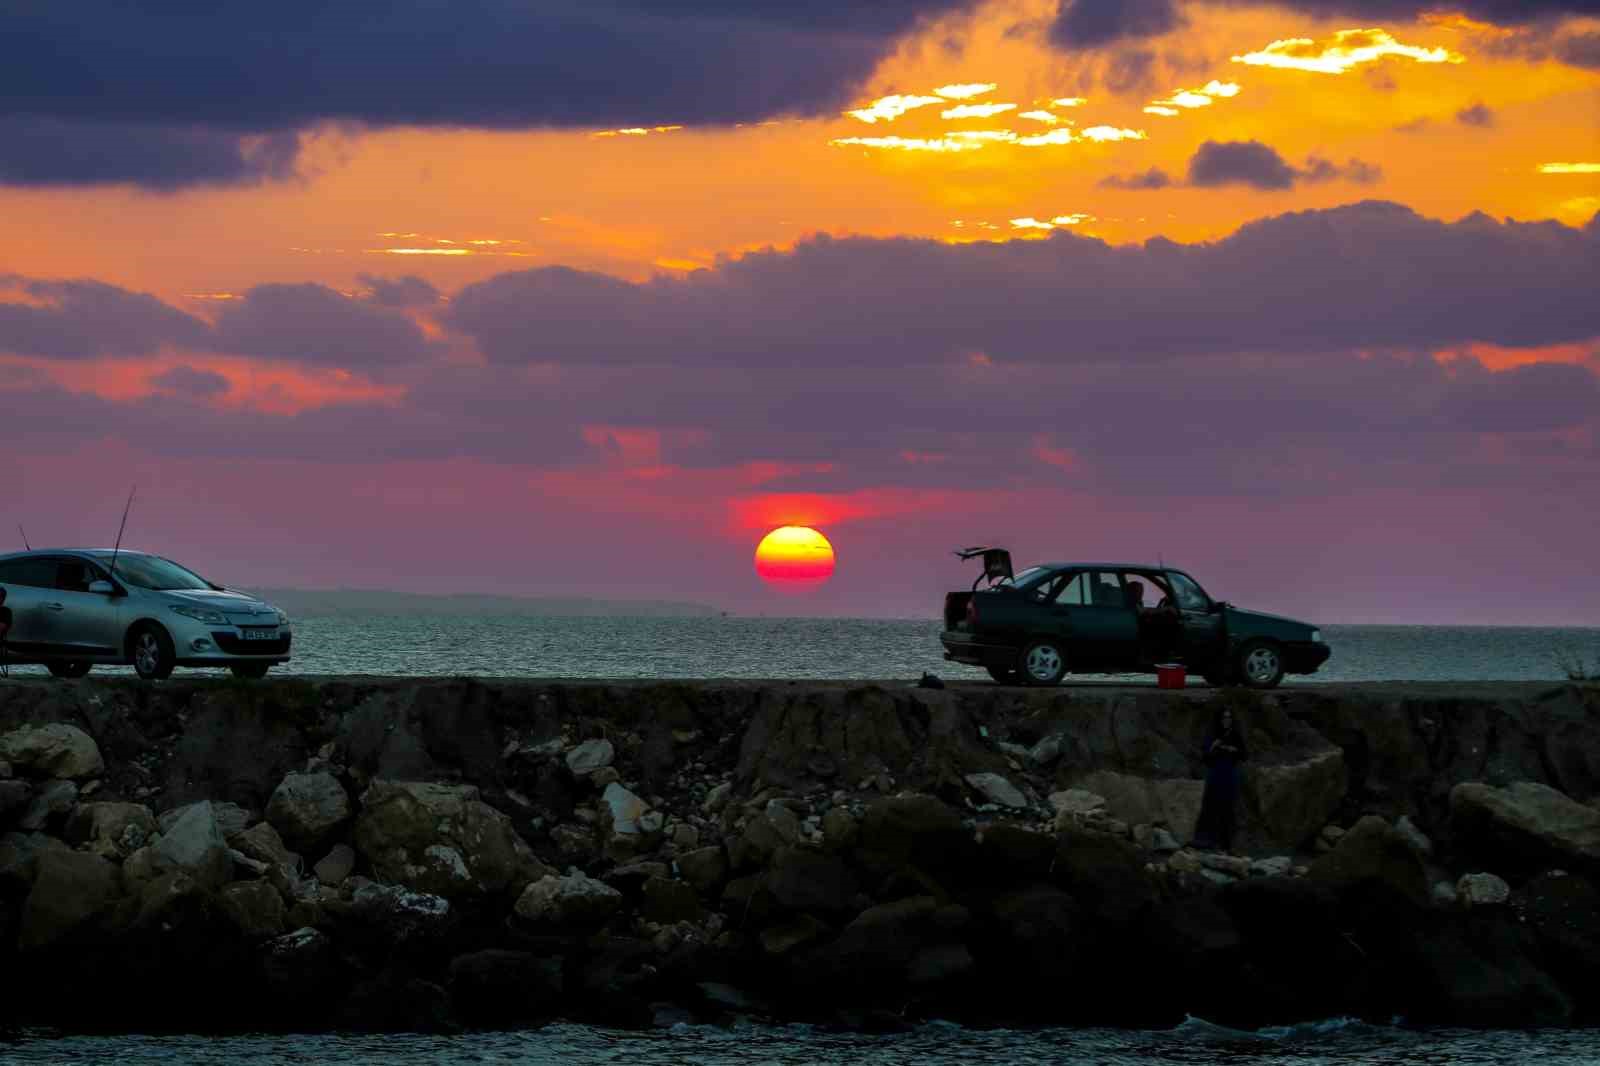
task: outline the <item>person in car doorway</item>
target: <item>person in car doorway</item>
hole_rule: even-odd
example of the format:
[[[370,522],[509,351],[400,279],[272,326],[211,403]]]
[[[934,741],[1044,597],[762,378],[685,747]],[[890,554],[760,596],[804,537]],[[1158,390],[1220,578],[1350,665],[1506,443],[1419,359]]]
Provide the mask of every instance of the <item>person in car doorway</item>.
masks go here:
[[[1193,835],[1193,846],[1202,849],[1231,850],[1235,828],[1235,816],[1239,787],[1239,763],[1245,760],[1248,754],[1242,730],[1229,707],[1218,710],[1204,741],[1202,756],[1208,766],[1200,810]]]

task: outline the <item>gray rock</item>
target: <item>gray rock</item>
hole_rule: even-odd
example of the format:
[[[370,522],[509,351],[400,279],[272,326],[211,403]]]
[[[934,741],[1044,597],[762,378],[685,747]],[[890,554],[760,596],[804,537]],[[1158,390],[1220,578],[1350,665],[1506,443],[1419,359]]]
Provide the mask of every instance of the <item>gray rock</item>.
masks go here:
[[[154,864],[157,875],[176,872],[187,876],[203,889],[214,890],[227,883],[232,876],[233,864],[227,844],[210,803],[203,801],[187,808],[153,849]]]
[[[580,872],[564,876],[549,875],[527,886],[515,904],[514,911],[519,918],[536,925],[575,929],[593,928],[601,925],[620,909],[624,898],[621,892]]]
[[[566,766],[575,775],[584,775],[611,765],[614,758],[614,748],[610,741],[605,739],[594,739],[582,743],[566,754]]]
[[[726,856],[721,845],[713,845],[679,854],[675,859],[680,875],[699,892],[708,893],[714,890],[727,875],[728,865]]]
[[[79,779],[97,776],[104,771],[104,762],[95,740],[80,729],[67,723],[53,723],[42,726],[25,726],[0,736],[0,756],[15,766],[30,769],[37,774],[46,774],[59,779]]]
[[[264,881],[256,880],[227,885],[217,894],[219,909],[228,918],[243,937],[252,940],[263,940],[283,935],[286,913],[281,896],[271,885]]]
[[[1293,866],[1293,859],[1288,856],[1274,856],[1255,860],[1249,863],[1249,871],[1253,876],[1276,877],[1288,874]]]
[[[1321,752],[1301,761],[1287,764],[1254,766],[1244,775],[1241,788],[1246,807],[1256,812],[1269,839],[1280,848],[1296,848],[1313,835],[1339,807],[1347,791],[1348,778],[1342,751],[1335,748]]]
[[[1509,885],[1501,878],[1491,873],[1480,872],[1464,874],[1460,877],[1456,885],[1456,893],[1459,901],[1470,907],[1477,906],[1505,904],[1511,895]]]
[[[825,845],[829,850],[844,850],[854,845],[860,830],[856,819],[848,809],[841,806],[830,809],[823,817],[821,826]]]
[[[44,829],[52,821],[72,808],[78,797],[78,787],[70,780],[56,780],[47,783],[34,794],[17,821],[18,827],[24,830],[35,831]]]
[[[289,773],[274,791],[267,805],[266,818],[290,845],[302,851],[309,851],[321,844],[351,817],[351,807],[349,797],[336,777],[330,773]]]
[[[369,863],[375,877],[421,892],[448,898],[491,895],[519,891],[522,886],[548,872],[516,832],[508,816],[482,802],[476,787],[376,780],[362,794],[362,812],[357,820],[354,837],[356,849]]]
[[[336,886],[342,883],[353,871],[356,857],[354,850],[343,843],[335,845],[323,859],[315,865],[314,870],[319,882],[325,885]]]
[[[1433,845],[1431,841],[1416,825],[1409,816],[1401,816],[1395,824],[1396,831],[1402,835],[1420,855],[1427,857],[1433,854]]]
[[[1600,870],[1600,810],[1576,802],[1559,791],[1536,782],[1521,781],[1502,789],[1478,782],[1458,783],[1450,792],[1451,817],[1459,838],[1468,841],[1474,849],[1492,860],[1501,860],[1513,866],[1542,867],[1566,862],[1591,872]]]
[[[33,883],[37,869],[37,856],[45,850],[70,851],[67,846],[53,837],[37,832],[25,833],[9,832],[0,837],[0,888],[11,888],[20,892],[26,890]]]
[[[710,789],[702,805],[705,811],[713,813],[719,812],[726,804],[731,794],[732,788],[731,782],[724,782]]]
[[[1442,907],[1455,907],[1458,902],[1458,893],[1455,885],[1448,881],[1438,881],[1433,885],[1432,896],[1435,904]]]
[[[1028,750],[1026,758],[1028,763],[1037,768],[1044,768],[1056,762],[1060,757],[1062,750],[1063,740],[1060,734],[1054,734],[1041,740]]]
[[[1149,778],[1103,770],[1089,774],[1078,783],[1078,788],[1105,798],[1104,811],[1106,816],[1131,824],[1146,823],[1166,826],[1180,836],[1188,837],[1198,816],[1204,785],[1200,779],[1176,778]],[[1066,829],[1071,818],[1058,816],[1058,828]]]
[[[65,837],[71,844],[86,846],[90,851],[119,861],[146,844],[155,830],[156,822],[149,809],[141,804],[110,802],[95,802],[78,805],[67,821]]]
[[[26,805],[32,793],[31,786],[25,781],[10,779],[0,779],[0,819],[11,812]]]
[[[299,868],[300,856],[289,850],[275,829],[268,822],[262,822],[228,837],[229,845],[252,860],[270,865],[280,865],[293,869]]]
[[[1051,793],[1047,799],[1057,814],[1086,815],[1096,811],[1103,811],[1107,802],[1104,796],[1082,789],[1075,788]]]
[[[251,812],[237,804],[211,801],[213,813],[225,837],[229,837],[246,829],[255,819]],[[166,833],[188,809],[196,804],[190,804],[163,812],[159,815],[157,822],[160,832]]]
[[[381,931],[389,941],[396,943],[436,942],[451,930],[451,905],[447,899],[430,893],[415,891],[399,885],[383,884],[355,878],[356,886],[351,895],[351,916],[356,920]]]
[[[828,926],[811,915],[801,914],[781,924],[770,927],[762,931],[759,938],[764,952],[770,956],[781,956],[815,942],[828,932]]]
[[[674,846],[681,849],[691,850],[699,846],[700,839],[700,832],[696,827],[687,823],[679,823],[674,828],[671,835],[671,839]]]
[[[100,916],[119,896],[118,868],[108,860],[89,853],[42,848],[36,855],[37,870],[32,887],[23,906],[17,947],[24,952],[44,948],[88,930]]]
[[[638,835],[642,833],[639,821],[649,809],[645,801],[618,783],[614,782],[606,786],[601,799],[609,814],[610,829],[613,836],[625,836]]]
[[[965,775],[966,782],[990,802],[1015,809],[1024,809],[1029,805],[1026,797],[1007,778],[995,773],[973,773]]]

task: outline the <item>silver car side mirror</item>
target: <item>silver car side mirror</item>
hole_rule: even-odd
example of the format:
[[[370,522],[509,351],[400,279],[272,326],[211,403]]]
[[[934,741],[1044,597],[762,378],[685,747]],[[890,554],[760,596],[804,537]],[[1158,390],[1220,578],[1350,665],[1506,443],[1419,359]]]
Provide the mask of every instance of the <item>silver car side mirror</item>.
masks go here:
[[[86,590],[90,593],[108,595],[113,595],[115,592],[115,587],[110,581],[104,580],[97,580],[89,583]]]

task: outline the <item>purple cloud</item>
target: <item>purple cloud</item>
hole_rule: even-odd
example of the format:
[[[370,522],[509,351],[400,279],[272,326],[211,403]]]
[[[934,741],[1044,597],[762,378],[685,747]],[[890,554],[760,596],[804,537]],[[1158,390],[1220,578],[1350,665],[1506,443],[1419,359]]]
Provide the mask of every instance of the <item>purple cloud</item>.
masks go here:
[[[358,280],[371,290],[368,300],[386,307],[418,307],[436,304],[439,300],[440,294],[436,287],[424,279],[414,275],[409,275],[396,278],[388,278],[364,273],[358,275]]]
[[[218,349],[258,357],[327,366],[373,369],[415,362],[423,358],[429,345],[417,325],[407,317],[374,304],[349,298],[318,284],[270,284],[253,287],[240,300],[227,302],[217,322],[213,342]]]
[[[1381,179],[1381,168],[1352,157],[1344,166],[1315,156],[1309,157],[1304,168],[1296,168],[1287,163],[1273,148],[1258,141],[1218,142],[1208,140],[1201,145],[1188,163],[1188,184],[1200,187],[1211,187],[1239,184],[1270,191],[1285,190],[1300,182],[1319,182],[1342,179],[1361,184],[1371,184]]]
[[[154,376],[149,380],[156,391],[201,399],[217,396],[227,391],[229,387],[227,379],[218,373],[180,364]]]
[[[1481,128],[1488,128],[1495,125],[1495,116],[1493,111],[1480,101],[1471,106],[1458,111],[1455,116],[1458,123],[1469,126]]]
[[[40,280],[0,274],[0,352],[64,359],[90,358],[108,355],[140,355],[150,353],[166,345],[197,346],[204,343],[208,330],[205,323],[150,296],[92,280]],[[19,291],[30,298],[30,302],[6,302],[7,288]]]
[[[1165,188],[1174,184],[1171,176],[1159,168],[1153,167],[1143,172],[1126,175],[1111,175],[1101,180],[1098,184],[1103,187],[1136,190],[1152,190]]]

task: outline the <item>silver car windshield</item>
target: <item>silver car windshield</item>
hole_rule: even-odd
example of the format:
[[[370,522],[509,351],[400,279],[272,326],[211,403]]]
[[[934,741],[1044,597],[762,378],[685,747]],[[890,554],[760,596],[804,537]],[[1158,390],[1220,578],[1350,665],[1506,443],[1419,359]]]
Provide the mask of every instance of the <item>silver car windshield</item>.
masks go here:
[[[115,570],[117,577],[133,585],[150,590],[209,590],[212,586],[202,578],[171,561],[154,556],[134,555],[118,557]]]

